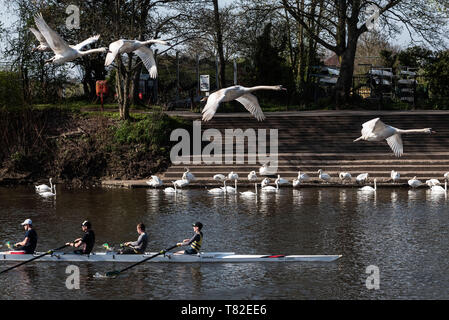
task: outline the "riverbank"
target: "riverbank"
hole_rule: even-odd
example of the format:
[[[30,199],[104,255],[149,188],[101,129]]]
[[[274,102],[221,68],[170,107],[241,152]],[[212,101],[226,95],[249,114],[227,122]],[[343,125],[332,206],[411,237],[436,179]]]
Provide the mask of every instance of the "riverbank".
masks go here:
[[[99,186],[102,179],[142,179],[159,172],[163,172],[170,165],[169,158],[170,143],[169,135],[172,130],[179,127],[189,128],[188,122],[176,117],[169,116],[158,110],[145,114],[134,115],[131,121],[120,121],[114,113],[82,112],[57,108],[48,108],[44,109],[26,109],[18,111],[0,111],[1,130],[0,137],[2,148],[0,152],[0,185],[33,184],[48,181],[49,177],[53,177],[53,182],[76,186]]]

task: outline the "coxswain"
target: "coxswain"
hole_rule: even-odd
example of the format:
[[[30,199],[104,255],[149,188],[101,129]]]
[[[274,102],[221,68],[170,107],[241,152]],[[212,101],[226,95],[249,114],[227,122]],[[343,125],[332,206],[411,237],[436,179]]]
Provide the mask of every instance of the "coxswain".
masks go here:
[[[33,227],[31,219],[26,219],[21,225],[23,226],[25,231],[26,231],[24,240],[13,245],[16,247],[18,251],[24,251],[25,254],[34,254],[35,249],[37,245],[37,238],[38,240],[37,234]]]
[[[175,254],[198,254],[200,251],[203,239],[203,235],[202,230],[201,232],[203,226],[201,222],[197,222],[192,225],[195,233],[193,237],[190,239],[185,239],[181,242],[176,245],[181,246],[191,246],[185,250],[176,252]]]
[[[92,231],[92,226],[90,222],[87,220],[82,223],[82,229],[84,233],[83,237],[77,239],[73,242],[66,243],[66,245],[71,246],[75,248],[81,248],[74,251],[75,254],[90,254],[94,246],[95,242],[95,234],[93,230]]]

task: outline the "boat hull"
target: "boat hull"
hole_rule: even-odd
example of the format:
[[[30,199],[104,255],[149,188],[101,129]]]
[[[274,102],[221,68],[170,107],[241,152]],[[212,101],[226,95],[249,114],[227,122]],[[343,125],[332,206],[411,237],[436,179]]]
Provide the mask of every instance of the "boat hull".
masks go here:
[[[184,255],[186,254],[177,255],[170,253],[164,255],[160,255],[147,261],[150,262],[185,263],[227,263],[244,262],[248,263],[253,262],[331,262],[339,259],[342,255],[276,255],[272,256],[262,255],[239,255],[232,252],[207,252],[196,255]],[[119,262],[138,262],[155,254],[150,252],[145,254],[117,254],[112,252],[100,253],[96,253],[88,255],[79,255],[71,253],[56,252],[52,254],[44,256],[36,260],[36,262]],[[33,255],[29,254],[11,254],[7,252],[0,252],[0,261],[25,261],[33,258],[43,253],[37,253]]]

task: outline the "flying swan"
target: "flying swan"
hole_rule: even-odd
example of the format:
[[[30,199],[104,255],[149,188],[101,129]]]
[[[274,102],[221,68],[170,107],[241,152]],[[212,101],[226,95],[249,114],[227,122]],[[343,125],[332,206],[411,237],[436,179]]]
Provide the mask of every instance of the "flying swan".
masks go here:
[[[435,133],[431,128],[419,129],[404,130],[400,129],[384,124],[379,118],[376,118],[364,123],[361,130],[362,136],[353,141],[356,142],[361,140],[372,141],[381,141],[385,139],[390,147],[393,151],[396,157],[401,157],[403,154],[403,144],[401,134],[422,133],[428,134]]]
[[[99,48],[90,50],[82,51],[80,50],[84,47],[95,42],[99,39],[100,35],[93,36],[78,44],[73,46],[69,45],[53,30],[49,27],[43,18],[42,14],[37,14],[34,18],[37,27],[39,31],[46,41],[48,45],[54,53],[55,55],[51,58],[45,61],[47,63],[51,63],[59,65],[93,53],[107,52],[107,48]]]
[[[274,90],[276,91],[287,90],[280,85],[272,86],[265,86],[245,87],[237,85],[221,89],[213,93],[208,97],[203,98],[201,102],[207,101],[207,103],[202,111],[203,114],[202,121],[208,121],[212,119],[221,103],[236,100],[242,104],[258,121],[263,121],[265,117],[259,104],[257,97],[252,94],[253,91],[262,90]]]
[[[110,43],[108,52],[106,58],[105,62],[105,66],[109,66],[115,59],[118,54],[129,53],[134,52],[138,55],[146,69],[148,70],[150,77],[154,79],[157,78],[157,69],[155,60],[153,52],[147,45],[157,43],[165,45],[169,45],[169,43],[165,41],[158,39],[153,39],[145,41],[121,39],[114,42]]]

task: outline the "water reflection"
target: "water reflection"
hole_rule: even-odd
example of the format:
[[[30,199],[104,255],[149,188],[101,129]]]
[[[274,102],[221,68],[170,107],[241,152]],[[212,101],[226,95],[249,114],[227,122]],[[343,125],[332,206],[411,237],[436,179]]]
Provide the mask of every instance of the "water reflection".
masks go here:
[[[438,189],[435,190],[429,189],[426,190],[426,195],[427,201],[434,202],[444,202],[447,198],[447,193]]]

